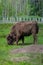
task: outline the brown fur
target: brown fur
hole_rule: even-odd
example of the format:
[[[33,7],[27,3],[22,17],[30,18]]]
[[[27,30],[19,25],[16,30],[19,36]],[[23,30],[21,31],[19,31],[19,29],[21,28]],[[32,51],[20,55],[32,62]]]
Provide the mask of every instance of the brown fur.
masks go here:
[[[15,24],[12,28],[10,33],[7,37],[7,40],[8,44],[13,44],[13,43],[15,40],[17,45],[18,43],[18,42],[21,38],[23,43],[24,43],[24,36],[28,36],[33,35],[34,43],[35,44],[37,40],[37,34],[39,29],[38,25],[36,21],[34,22],[30,21],[32,22],[20,22]]]

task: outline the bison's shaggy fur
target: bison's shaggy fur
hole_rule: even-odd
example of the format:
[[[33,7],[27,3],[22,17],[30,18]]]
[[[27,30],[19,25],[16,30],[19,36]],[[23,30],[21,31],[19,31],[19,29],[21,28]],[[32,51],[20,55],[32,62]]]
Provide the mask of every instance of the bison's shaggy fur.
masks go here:
[[[34,22],[30,21],[31,22],[20,22],[15,24],[12,28],[10,33],[7,37],[7,40],[8,44],[12,45],[14,41],[15,43],[15,40],[17,45],[18,45],[18,41],[21,39],[22,39],[22,43],[24,43],[24,36],[28,36],[33,35],[34,43],[35,44],[36,44],[38,31],[39,29],[38,24],[35,20]]]

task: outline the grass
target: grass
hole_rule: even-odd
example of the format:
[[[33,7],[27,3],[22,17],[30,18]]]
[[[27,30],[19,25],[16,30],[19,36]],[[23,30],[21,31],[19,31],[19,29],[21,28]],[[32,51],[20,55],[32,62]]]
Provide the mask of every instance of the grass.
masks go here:
[[[40,65],[40,61],[41,63],[41,65],[43,65],[43,54],[39,55],[41,54],[36,54],[32,53],[28,54],[30,53],[22,54],[11,55],[9,52],[11,49],[21,48],[27,45],[31,45],[33,41],[33,40],[32,36],[28,37],[25,37],[25,45],[24,46],[20,45],[16,46],[18,45],[13,45],[11,46],[7,45],[6,37],[8,33],[9,33],[11,28],[13,25],[14,24],[0,24],[0,65]],[[39,30],[40,28],[38,35],[38,44],[42,45],[43,43],[43,24],[39,24]],[[30,62],[28,58],[28,61],[19,61],[21,62],[12,61],[10,60],[12,56],[12,59],[14,56],[14,58],[18,57],[16,58],[20,57],[24,57],[22,56],[27,57],[31,58],[30,59]],[[36,56],[34,59],[35,54]],[[20,40],[19,42],[21,42]],[[27,43],[27,44],[26,45],[26,43]],[[35,62],[35,63],[34,64],[34,62]]]

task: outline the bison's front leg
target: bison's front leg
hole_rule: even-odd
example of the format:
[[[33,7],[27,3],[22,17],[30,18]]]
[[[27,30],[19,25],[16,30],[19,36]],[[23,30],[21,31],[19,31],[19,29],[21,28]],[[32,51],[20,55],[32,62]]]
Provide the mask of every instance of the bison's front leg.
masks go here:
[[[18,42],[20,38],[20,34],[18,33],[17,32],[16,39],[16,43],[18,46]]]
[[[16,36],[16,43],[18,46],[18,42],[19,38],[20,37]]]

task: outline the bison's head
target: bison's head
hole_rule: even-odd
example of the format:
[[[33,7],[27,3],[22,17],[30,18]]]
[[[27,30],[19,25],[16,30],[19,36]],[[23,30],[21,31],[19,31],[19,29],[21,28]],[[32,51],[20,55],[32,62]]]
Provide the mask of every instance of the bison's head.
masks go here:
[[[7,42],[9,45],[13,45],[13,44],[15,40],[15,38],[11,35],[9,34],[7,37]]]

